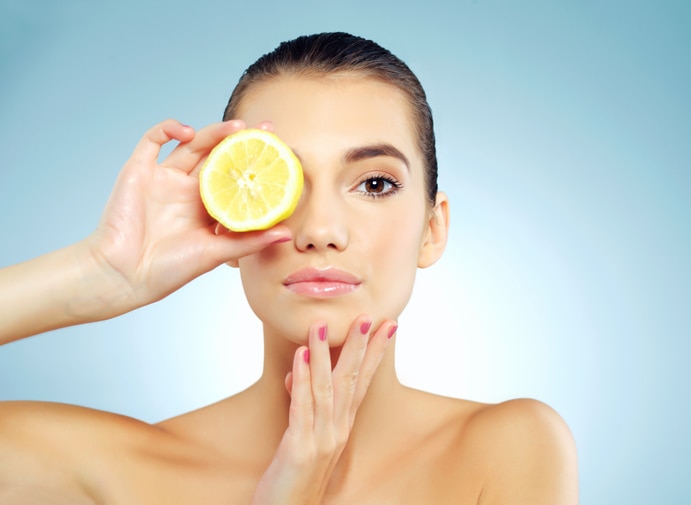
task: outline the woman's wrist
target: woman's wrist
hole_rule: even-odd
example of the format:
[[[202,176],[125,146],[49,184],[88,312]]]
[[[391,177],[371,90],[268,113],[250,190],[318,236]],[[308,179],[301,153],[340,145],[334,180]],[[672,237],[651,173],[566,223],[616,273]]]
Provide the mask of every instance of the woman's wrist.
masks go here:
[[[17,265],[0,270],[0,344],[9,342],[59,328],[107,319],[136,308],[137,304],[125,279],[109,268],[93,251],[88,239]]]
[[[65,252],[69,252],[73,270],[72,278],[62,280],[67,284],[68,291],[63,293],[63,304],[65,316],[70,320],[71,324],[80,324],[108,319],[128,312],[143,304],[137,302],[132,288],[125,276],[110,265],[103,255],[99,254],[98,249],[92,245],[92,240],[88,238],[69,247]],[[59,292],[54,295],[60,296]]]

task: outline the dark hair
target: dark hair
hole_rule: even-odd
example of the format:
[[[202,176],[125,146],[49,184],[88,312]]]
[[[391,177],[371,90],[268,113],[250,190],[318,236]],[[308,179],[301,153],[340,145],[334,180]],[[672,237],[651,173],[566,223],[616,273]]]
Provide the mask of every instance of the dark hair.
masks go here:
[[[430,206],[434,206],[437,190],[437,163],[432,114],[424,91],[418,79],[406,64],[389,51],[372,41],[342,32],[336,32],[303,36],[281,43],[277,48],[261,57],[243,73],[230,98],[224,113],[223,120],[233,119],[237,113],[240,103],[254,84],[282,75],[321,76],[336,73],[356,73],[365,77],[372,78],[397,87],[407,99],[413,113],[413,122],[418,138],[418,142],[425,164],[425,179],[428,202]]]

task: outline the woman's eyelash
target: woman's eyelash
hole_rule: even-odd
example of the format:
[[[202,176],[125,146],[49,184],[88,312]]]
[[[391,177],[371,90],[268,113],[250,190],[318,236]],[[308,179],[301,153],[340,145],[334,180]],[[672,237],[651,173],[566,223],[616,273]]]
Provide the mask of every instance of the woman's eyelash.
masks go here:
[[[371,198],[378,198],[390,196],[396,193],[402,188],[402,184],[390,176],[381,174],[379,175],[373,175],[366,178],[359,183],[357,187],[358,191]]]

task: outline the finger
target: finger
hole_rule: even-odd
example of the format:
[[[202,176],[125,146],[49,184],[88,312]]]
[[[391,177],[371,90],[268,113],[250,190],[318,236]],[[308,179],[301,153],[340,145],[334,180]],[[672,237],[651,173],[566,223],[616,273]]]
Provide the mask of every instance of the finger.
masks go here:
[[[310,370],[309,363],[310,359],[310,351],[306,346],[301,346],[296,350],[293,361],[292,378],[292,387],[291,400],[289,412],[289,429],[299,437],[307,437],[312,433],[314,422],[314,404],[312,394]]]
[[[334,403],[334,419],[339,423],[346,423],[351,427],[350,414],[355,393],[361,371],[361,367],[367,348],[371,323],[371,317],[362,315],[355,319],[349,330],[338,361],[333,371]]]
[[[361,404],[387,349],[390,342],[398,327],[397,322],[388,320],[381,324],[370,338],[361,366],[349,415],[352,423],[357,410]]]
[[[176,147],[164,161],[162,165],[178,169],[188,174],[195,174],[201,167],[201,162],[207,157],[211,150],[227,136],[245,128],[245,123],[240,120],[233,120],[209,125],[199,130],[194,137],[188,142],[182,143]]]
[[[309,332],[310,364],[311,384],[314,401],[315,423],[315,430],[318,435],[324,436],[332,432],[333,426],[334,396],[330,351],[328,343],[327,327],[325,322],[317,322],[312,325]]]
[[[215,224],[211,228],[216,230],[217,236],[212,232],[209,237],[209,242],[204,245],[204,255],[212,263],[216,265],[227,263],[237,266],[237,260],[246,256],[257,253],[270,246],[274,246],[292,240],[292,231],[286,225],[277,225],[267,230],[242,232],[235,232],[229,231],[224,228],[219,230]]]
[[[133,152],[131,159],[145,163],[156,163],[162,146],[172,140],[177,140],[181,142],[186,142],[191,140],[196,135],[192,127],[184,125],[173,119],[168,119],[156,125],[148,130],[141,139]]]

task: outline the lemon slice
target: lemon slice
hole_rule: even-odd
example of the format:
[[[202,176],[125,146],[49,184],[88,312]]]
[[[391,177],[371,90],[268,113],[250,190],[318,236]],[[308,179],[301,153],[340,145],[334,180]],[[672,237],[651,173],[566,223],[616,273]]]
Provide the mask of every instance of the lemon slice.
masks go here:
[[[291,215],[298,203],[303,187],[303,174],[300,162],[291,149],[272,133],[257,129],[245,129],[226,137],[211,151],[200,172],[200,194],[205,207],[210,215],[229,230],[238,231],[260,230],[267,229]]]

